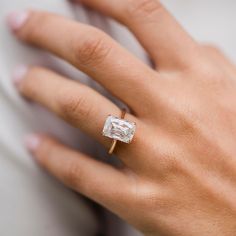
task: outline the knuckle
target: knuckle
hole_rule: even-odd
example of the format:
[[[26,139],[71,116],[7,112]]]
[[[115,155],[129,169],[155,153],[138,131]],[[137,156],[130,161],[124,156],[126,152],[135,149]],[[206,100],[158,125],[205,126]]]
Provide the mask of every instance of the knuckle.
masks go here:
[[[163,166],[162,171],[164,172],[162,172],[166,177],[169,174],[173,175],[174,174],[181,172],[181,171],[183,167],[181,161],[180,162],[179,158],[173,156],[179,154],[179,153],[177,154],[177,152],[173,155],[172,152],[170,155],[169,153],[162,157],[162,162],[164,163]]]
[[[207,65],[200,67],[199,73],[200,72],[199,76],[204,79],[202,80],[209,85],[212,85],[221,84],[225,82],[225,77],[224,73],[221,68],[217,67],[215,63],[212,61],[206,66]]]
[[[212,85],[220,83],[224,81],[225,81],[225,71],[220,67],[217,58],[216,60],[213,58],[204,57],[198,64],[193,64],[195,65],[191,67],[191,71],[190,73],[194,74],[197,79],[203,82],[204,82],[203,85],[210,84]]]
[[[209,52],[218,53],[222,51],[216,46],[214,45],[209,45],[211,44],[207,45],[203,45],[203,49],[207,50]]]
[[[156,205],[158,203],[159,206],[159,198],[158,193],[154,187],[153,186],[149,186],[146,184],[142,184],[144,185],[140,187],[138,192],[137,193],[136,200],[137,198],[140,202],[140,204],[144,204],[146,209],[147,208],[151,207],[152,209],[153,205]]]
[[[130,0],[129,2],[127,12],[128,10],[128,16],[137,17],[139,18],[148,17],[160,11],[163,7],[161,3],[157,0]]]
[[[86,98],[86,96],[84,96],[81,94],[78,96],[77,94],[73,94],[73,93],[67,90],[64,90],[59,96],[59,101],[58,99],[60,113],[61,113],[64,118],[73,122],[74,120],[75,122],[79,119],[83,119],[89,117],[92,109]]]
[[[88,34],[89,38],[88,36],[81,44],[74,43],[77,45],[75,45],[76,59],[79,64],[85,67],[90,66],[96,65],[97,66],[102,63],[103,63],[106,58],[108,55],[111,49],[110,43],[106,41],[106,36],[98,30],[94,29],[89,33]]]

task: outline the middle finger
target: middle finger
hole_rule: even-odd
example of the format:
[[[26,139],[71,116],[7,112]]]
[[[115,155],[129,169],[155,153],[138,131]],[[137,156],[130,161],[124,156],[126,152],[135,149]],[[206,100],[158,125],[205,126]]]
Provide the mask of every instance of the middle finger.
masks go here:
[[[155,72],[142,62],[123,48],[106,34],[96,28],[81,24],[57,15],[41,12],[30,12],[26,22],[16,33],[24,41],[48,50],[68,61],[95,79],[128,105],[137,113],[143,100],[141,95],[147,97],[149,93],[149,86],[151,86],[154,75]]]

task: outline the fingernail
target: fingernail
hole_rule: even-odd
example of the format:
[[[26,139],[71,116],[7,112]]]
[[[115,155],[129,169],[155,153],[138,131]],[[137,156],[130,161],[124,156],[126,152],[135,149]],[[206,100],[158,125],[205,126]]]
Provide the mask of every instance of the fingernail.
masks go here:
[[[41,137],[39,135],[35,134],[32,134],[28,135],[25,139],[25,145],[27,149],[31,152],[33,152],[37,150],[41,143]]]
[[[10,29],[14,31],[16,31],[20,29],[26,22],[29,16],[29,12],[25,11],[18,11],[10,13],[7,17],[7,23]]]
[[[24,78],[26,75],[28,71],[28,67],[24,65],[19,65],[21,66],[16,67],[13,73],[13,82],[17,88],[18,87],[19,87],[21,82]]]

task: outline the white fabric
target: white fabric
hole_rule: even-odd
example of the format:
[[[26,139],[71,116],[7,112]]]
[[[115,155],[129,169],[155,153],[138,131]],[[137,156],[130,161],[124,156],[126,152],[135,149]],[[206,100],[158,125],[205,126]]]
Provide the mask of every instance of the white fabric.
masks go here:
[[[69,126],[49,112],[39,106],[31,104],[19,96],[11,82],[11,74],[14,67],[20,63],[46,65],[74,79],[78,78],[101,91],[103,90],[84,75],[65,63],[45,53],[21,44],[10,34],[4,22],[6,14],[17,9],[33,8],[56,12],[99,27],[106,31],[131,51],[143,60],[147,60],[145,54],[131,35],[122,27],[112,21],[108,21],[94,13],[88,13],[80,7],[73,8],[66,0],[1,0],[0,5],[0,211],[0,235],[9,236],[17,235],[22,236],[28,235],[41,236],[91,236],[99,230],[98,221],[90,207],[74,193],[67,189],[36,166],[22,145],[22,141],[27,133],[34,131],[46,131],[55,135],[66,143],[89,153],[102,156],[104,152],[88,138],[83,136],[79,131]],[[214,42],[222,46],[231,57],[236,59],[236,47],[235,43],[236,29],[233,25],[236,17],[234,10],[236,6],[236,2],[232,0],[201,0],[197,1],[191,0],[165,0],[165,3],[186,28],[190,32],[200,41]],[[119,230],[111,229],[110,236],[126,235],[130,236],[137,235],[131,228],[118,226]]]

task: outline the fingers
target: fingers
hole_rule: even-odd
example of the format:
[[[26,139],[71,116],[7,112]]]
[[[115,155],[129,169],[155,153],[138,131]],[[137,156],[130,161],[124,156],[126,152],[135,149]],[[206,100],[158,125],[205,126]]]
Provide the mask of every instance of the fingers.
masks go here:
[[[84,85],[68,79],[56,73],[44,68],[36,67],[28,68],[20,67],[15,72],[14,78],[16,85],[21,93],[27,98],[33,101],[41,104],[51,110],[74,126],[78,128],[97,140],[108,149],[111,147],[111,139],[107,138],[102,135],[103,126],[109,114],[119,117],[122,111],[116,105],[94,90]],[[131,114],[126,114],[126,119],[137,123],[137,129],[134,140],[130,145],[124,144],[117,145],[115,152],[125,165],[129,166],[135,166],[138,161],[138,157],[134,160],[129,154],[135,151],[140,144],[140,134],[144,132],[142,122]]]
[[[174,18],[163,6],[158,0],[85,0],[79,0],[84,4],[93,8],[118,20],[130,28],[155,61],[160,69],[169,68],[174,68],[188,65],[193,57],[196,53],[195,51],[198,46],[194,41],[177,22]]]
[[[50,173],[68,186],[115,212],[119,214],[122,210],[120,206],[125,205],[126,197],[130,194],[128,178],[121,172],[112,167],[88,157],[61,144],[51,138],[40,135],[34,136],[27,137],[26,144],[35,157],[38,163]]]
[[[95,79],[119,98],[134,109],[132,110],[138,109],[142,100],[140,95],[137,98],[136,94],[144,94],[149,92],[145,89],[152,80],[154,72],[151,69],[133,56],[120,46],[108,36],[101,31],[92,27],[84,25],[62,17],[52,14],[40,12],[29,12],[27,18],[24,16],[24,24],[21,24],[21,27],[14,28],[12,23],[9,24],[14,30],[17,35],[24,41],[48,50],[68,61]],[[136,99],[132,98],[136,95]]]
[[[92,89],[84,85],[65,78],[51,71],[44,68],[35,67],[31,68],[20,68],[15,71],[15,79],[17,83],[17,86],[22,94],[29,99],[33,101],[41,104],[48,108],[63,118],[74,126],[79,128],[93,137],[107,147],[110,145],[110,141],[103,137],[101,134],[104,123],[109,114],[120,115],[120,109],[107,99]],[[21,76],[19,81],[19,75]]]

